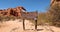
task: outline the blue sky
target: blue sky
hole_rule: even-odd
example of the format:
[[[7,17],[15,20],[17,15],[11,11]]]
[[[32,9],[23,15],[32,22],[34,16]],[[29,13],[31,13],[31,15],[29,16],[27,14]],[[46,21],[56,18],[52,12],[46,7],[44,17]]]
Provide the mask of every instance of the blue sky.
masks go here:
[[[39,12],[45,12],[46,10],[46,8],[47,10],[50,4],[50,0],[0,0],[0,9],[2,9],[13,8],[19,6],[23,6],[26,10],[30,12],[31,11],[39,10],[37,11]]]

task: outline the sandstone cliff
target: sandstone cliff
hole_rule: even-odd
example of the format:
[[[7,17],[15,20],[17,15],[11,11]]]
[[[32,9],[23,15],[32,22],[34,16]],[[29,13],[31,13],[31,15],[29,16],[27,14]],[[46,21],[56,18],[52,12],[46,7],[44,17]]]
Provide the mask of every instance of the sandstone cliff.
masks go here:
[[[21,12],[23,12],[27,10],[23,7],[20,6],[15,8],[10,8],[2,10],[0,10],[0,15],[3,16],[11,16],[9,15],[17,16],[21,16]]]
[[[37,17],[37,12],[27,12],[25,8],[20,6],[15,8],[10,8],[2,10],[0,10],[0,16],[9,16],[20,17],[27,19],[32,19],[36,17]]]
[[[51,6],[52,6],[57,3],[59,3],[60,5],[60,0],[51,0]]]

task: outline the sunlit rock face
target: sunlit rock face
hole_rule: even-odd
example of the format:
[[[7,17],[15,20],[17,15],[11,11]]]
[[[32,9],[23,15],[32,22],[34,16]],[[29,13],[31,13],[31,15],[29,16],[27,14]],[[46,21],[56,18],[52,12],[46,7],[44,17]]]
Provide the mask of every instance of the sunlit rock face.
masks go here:
[[[34,12],[27,12],[25,8],[21,6],[19,6],[15,8],[10,8],[2,10],[0,10],[0,16],[10,16],[19,17],[27,19],[32,19],[36,18],[38,13],[36,12],[38,11]]]
[[[60,0],[51,0],[51,6],[53,6],[53,5],[58,3],[59,4],[60,4]]]
[[[0,10],[0,15],[3,16],[11,16],[9,15],[17,16],[21,16],[21,13],[27,10],[24,8],[25,7],[19,6],[15,8],[10,8],[2,10]]]

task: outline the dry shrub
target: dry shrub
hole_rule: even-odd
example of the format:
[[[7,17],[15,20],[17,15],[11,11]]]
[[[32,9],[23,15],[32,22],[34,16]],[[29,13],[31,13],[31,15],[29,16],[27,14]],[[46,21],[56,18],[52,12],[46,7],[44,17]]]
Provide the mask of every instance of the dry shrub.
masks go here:
[[[47,19],[49,20],[50,24],[54,25],[55,26],[60,26],[60,4],[57,3],[52,6],[50,8],[47,15],[48,16]]]

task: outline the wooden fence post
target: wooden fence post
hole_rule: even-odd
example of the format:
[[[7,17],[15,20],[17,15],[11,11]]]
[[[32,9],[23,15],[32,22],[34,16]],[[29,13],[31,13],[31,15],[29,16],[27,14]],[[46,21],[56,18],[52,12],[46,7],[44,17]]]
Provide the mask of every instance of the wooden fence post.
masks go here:
[[[37,20],[35,20],[35,30],[37,30]]]
[[[38,11],[36,11],[37,14],[35,18],[34,17],[35,23],[35,30],[37,30],[37,23],[38,15]]]
[[[23,30],[25,30],[25,22],[24,24],[25,20],[24,18],[23,21]]]

